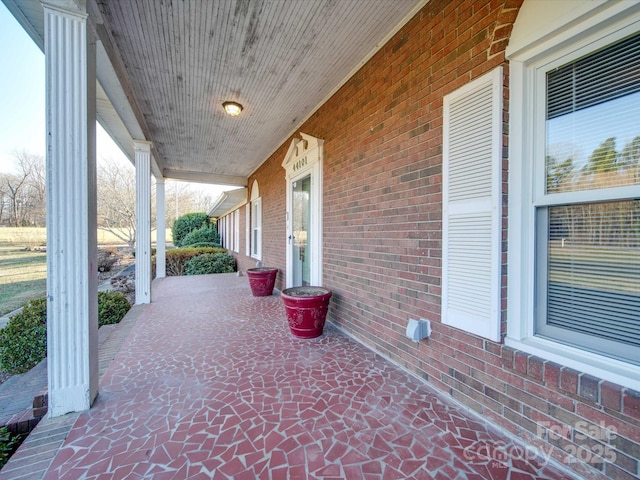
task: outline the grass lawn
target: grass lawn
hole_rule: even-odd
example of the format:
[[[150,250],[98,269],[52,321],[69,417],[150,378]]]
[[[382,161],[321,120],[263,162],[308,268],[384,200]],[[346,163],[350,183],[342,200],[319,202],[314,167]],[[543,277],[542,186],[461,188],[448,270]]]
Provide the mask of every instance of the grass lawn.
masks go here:
[[[46,252],[28,251],[24,247],[31,249],[46,245],[46,228],[25,227],[23,228],[4,227],[0,229],[0,316],[10,313],[32,299],[46,295]],[[116,245],[124,243],[118,237],[102,229],[98,229],[97,238],[99,245]],[[171,229],[166,229],[166,241],[171,242]],[[155,231],[152,231],[152,242],[155,241]]]
[[[0,247],[20,247],[18,246],[33,248],[46,245],[46,229],[42,227],[0,227]],[[115,245],[124,243],[122,240],[112,233],[102,229],[98,229],[97,234],[97,241],[98,245]],[[172,230],[168,227],[165,234],[166,242],[172,242]],[[151,241],[156,242],[156,232],[154,229],[151,234]]]
[[[20,307],[28,301],[46,294],[46,256],[45,252],[26,251],[17,247],[1,247],[0,252],[0,315],[5,315]]]

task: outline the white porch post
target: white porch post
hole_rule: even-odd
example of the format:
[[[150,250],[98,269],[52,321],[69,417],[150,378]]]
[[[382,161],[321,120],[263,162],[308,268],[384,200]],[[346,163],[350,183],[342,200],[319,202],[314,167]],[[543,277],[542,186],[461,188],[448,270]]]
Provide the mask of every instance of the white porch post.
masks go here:
[[[146,304],[151,302],[151,163],[150,142],[144,141],[134,141],[136,181],[136,250],[135,273],[135,290],[136,304]]]
[[[41,2],[44,7],[47,135],[46,174],[47,200],[47,315],[49,416],[53,417],[88,409],[97,395],[98,385],[96,236],[97,232],[95,143],[96,104],[95,40],[87,30],[87,13],[71,2],[62,0],[47,0]]]
[[[165,211],[165,183],[164,178],[156,178],[156,278],[164,278],[166,275],[166,240]]]

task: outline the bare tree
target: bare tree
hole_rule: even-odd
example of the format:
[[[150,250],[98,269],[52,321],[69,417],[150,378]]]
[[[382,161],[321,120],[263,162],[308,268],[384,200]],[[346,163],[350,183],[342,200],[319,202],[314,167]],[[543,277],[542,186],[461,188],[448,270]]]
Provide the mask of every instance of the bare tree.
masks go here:
[[[42,226],[45,222],[45,166],[43,157],[23,151],[15,153],[15,173],[4,175],[2,186],[4,209],[8,209],[9,223],[13,226]]]
[[[25,173],[10,175],[7,179],[7,193],[9,202],[10,216],[12,226],[17,227],[21,226],[21,217],[22,215],[24,202],[23,188],[26,184],[27,176]]]
[[[165,218],[167,227],[171,227],[177,218],[187,213],[196,212],[207,212],[211,206],[212,202],[211,196],[207,194],[193,184],[179,181],[171,181],[166,183],[166,213]]]
[[[108,161],[103,161],[98,164],[97,185],[98,217],[98,227],[108,231],[130,246],[134,246],[136,238],[136,199],[135,176],[133,166],[118,164]]]
[[[25,223],[36,226],[44,226],[46,223],[46,176],[45,161],[43,157],[39,155],[31,154],[24,151],[16,154],[20,171],[28,172],[28,177],[26,193],[24,201],[25,207],[25,215],[22,220]]]
[[[130,163],[111,160],[101,159],[98,163],[97,185],[98,193],[98,226],[111,233],[124,242],[134,247],[136,238],[136,198],[135,169]],[[211,197],[195,186],[185,182],[177,182],[167,181],[165,220],[168,228],[172,227],[174,219],[188,212],[207,211],[211,204]],[[151,211],[152,229],[155,228],[156,209],[154,180],[152,176],[151,201]]]
[[[7,185],[8,175],[3,173],[0,176],[0,225],[3,225],[5,222],[6,212],[8,209],[9,202],[8,193],[8,187]]]
[[[199,190],[197,190],[193,193],[194,211],[203,211],[207,212],[211,206],[212,202],[211,196]]]

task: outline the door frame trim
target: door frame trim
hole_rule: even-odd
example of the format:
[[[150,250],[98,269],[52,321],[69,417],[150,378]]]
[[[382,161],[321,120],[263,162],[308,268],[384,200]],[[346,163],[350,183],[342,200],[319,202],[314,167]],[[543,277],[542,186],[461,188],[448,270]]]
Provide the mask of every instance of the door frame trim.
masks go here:
[[[286,288],[293,287],[293,275],[291,275],[293,264],[293,249],[290,237],[293,233],[292,229],[293,213],[292,183],[311,174],[310,224],[312,234],[308,240],[308,253],[310,257],[310,284],[317,286],[323,286],[322,266],[323,226],[322,222],[323,214],[322,202],[323,198],[322,182],[323,176],[323,140],[300,132],[301,139],[294,138],[281,166],[286,170],[286,236],[285,240],[286,248]]]

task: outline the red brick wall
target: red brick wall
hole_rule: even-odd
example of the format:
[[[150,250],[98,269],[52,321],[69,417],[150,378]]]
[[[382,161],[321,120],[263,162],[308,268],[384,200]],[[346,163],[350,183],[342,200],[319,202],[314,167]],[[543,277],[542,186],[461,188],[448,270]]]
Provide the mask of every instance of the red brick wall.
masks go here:
[[[264,266],[277,267],[280,271],[276,281],[275,288],[282,291],[285,287],[286,251],[286,225],[285,221],[286,201],[286,193],[285,172],[281,165],[289,147],[290,139],[278,149],[269,160],[262,165],[256,174],[250,176],[248,180],[249,191],[248,198],[252,195],[251,189],[255,179],[258,183],[259,196],[262,200],[262,213],[263,217],[262,232],[262,261]],[[256,266],[256,258],[246,257],[245,236],[244,230],[241,234],[242,249],[238,259],[238,268],[242,271]],[[241,225],[245,225],[245,211],[241,215]]]
[[[640,455],[640,394],[440,324],[442,196],[442,128],[443,96],[500,65],[505,65],[503,264],[503,334],[506,328],[506,271],[507,257],[506,206],[508,167],[508,69],[503,56],[521,0],[436,1],[432,0],[298,130],[324,140],[324,284],[334,291],[329,319],[348,333],[498,425],[565,461],[572,452],[587,462],[571,466],[582,475],[597,478],[600,470],[609,478],[637,478]],[[285,173],[281,166],[291,138],[249,178],[249,186],[257,178],[263,203],[263,262],[281,269],[277,288],[283,288],[285,264]],[[408,318],[430,318],[434,329],[431,338],[416,345],[404,336]],[[238,265],[243,269],[255,265],[255,260],[246,258],[242,247]],[[595,463],[598,450],[610,463]],[[580,433],[581,428],[591,433],[589,439]],[[601,427],[611,427],[608,439]]]

